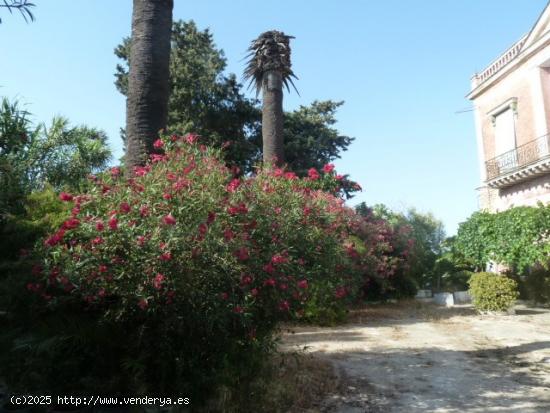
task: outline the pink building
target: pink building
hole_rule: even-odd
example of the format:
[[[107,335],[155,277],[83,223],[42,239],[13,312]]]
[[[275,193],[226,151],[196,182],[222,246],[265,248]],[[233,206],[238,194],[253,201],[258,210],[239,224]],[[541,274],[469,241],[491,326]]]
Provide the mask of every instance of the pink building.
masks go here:
[[[479,189],[479,208],[495,212],[522,205],[535,205],[540,201],[546,203],[550,201],[550,3],[545,9],[529,33],[514,44],[480,73],[473,76],[471,80],[471,91],[467,97],[474,103],[476,130],[481,176],[481,185]]]

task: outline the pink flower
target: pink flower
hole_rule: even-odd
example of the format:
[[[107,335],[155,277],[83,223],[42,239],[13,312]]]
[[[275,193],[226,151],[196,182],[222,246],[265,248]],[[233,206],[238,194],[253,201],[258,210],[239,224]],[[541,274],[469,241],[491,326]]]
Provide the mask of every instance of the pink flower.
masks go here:
[[[172,258],[172,254],[170,252],[166,252],[160,255],[162,256],[158,257],[163,261],[170,261]]]
[[[134,175],[139,176],[145,176],[150,170],[150,166],[146,165],[148,166],[142,167],[144,166],[135,166],[134,169]]]
[[[153,144],[153,146],[155,149],[159,149],[163,148],[164,144],[162,140],[161,139],[157,139]]]
[[[141,216],[144,217],[148,216],[149,214],[149,209],[147,205],[142,205],[139,210]]]
[[[241,248],[235,251],[234,251],[233,255],[237,257],[237,259],[241,261],[245,261],[249,259],[250,257],[247,248],[243,247],[241,247]]]
[[[294,180],[298,178],[296,174],[293,172],[286,172],[284,175],[285,178],[290,180]]]
[[[338,299],[340,299],[346,296],[347,295],[347,291],[345,287],[338,287],[335,292],[335,297]]]
[[[172,181],[176,181],[177,179],[177,175],[172,172],[168,172],[166,175],[167,180]]]
[[[113,217],[109,219],[108,224],[110,228],[110,229],[115,230],[118,228],[118,221],[116,217],[114,215]]]
[[[327,164],[323,166],[323,172],[329,174],[327,173],[332,173],[330,172],[334,171],[335,167],[333,164]]]
[[[320,178],[320,176],[318,172],[315,168],[310,168],[308,171],[308,175],[311,180],[316,180]]]
[[[279,310],[282,311],[288,311],[290,308],[290,304],[285,300],[284,300],[279,303]]]
[[[108,267],[106,265],[102,264],[101,264],[98,269],[100,273],[104,273],[108,271]]]
[[[240,185],[240,180],[236,178],[235,178],[226,186],[226,190],[229,192],[235,192]]]
[[[142,299],[138,301],[138,306],[143,310],[147,309],[148,305],[148,303],[147,299]]]
[[[216,213],[214,212],[209,212],[207,218],[207,222],[206,220],[207,225],[209,225],[213,223],[215,221],[216,217]]]
[[[275,268],[271,262],[265,265],[264,264],[263,270],[269,274],[273,274],[275,272]]]
[[[192,144],[196,143],[198,139],[198,135],[189,133],[191,134],[186,135],[185,140],[187,143]]]
[[[251,295],[255,297],[257,296],[259,292],[257,288],[254,288],[250,290]]]
[[[110,170],[111,177],[115,178],[119,176],[121,172],[120,168],[118,167],[112,167]]]
[[[236,314],[240,314],[244,312],[244,309],[240,306],[236,306],[233,308],[233,312],[238,313]]]
[[[131,209],[130,205],[126,202],[122,202],[120,205],[120,211],[124,213],[129,213]]]
[[[335,178],[340,181],[342,181],[344,178],[344,176],[339,174],[335,176]]]
[[[252,277],[249,275],[243,275],[241,278],[241,285],[248,285],[252,283]]]
[[[276,284],[276,283],[275,279],[271,278],[267,279],[263,282],[264,286],[275,286]]]
[[[95,245],[99,245],[103,243],[104,242],[103,238],[98,236],[99,237],[97,237],[92,240],[92,244]]]
[[[165,279],[165,277],[163,274],[159,273],[158,273],[153,280],[153,286],[156,290],[160,290]]]
[[[176,220],[169,212],[169,214],[163,217],[163,222],[167,225],[174,225],[176,224]]]
[[[164,193],[162,197],[164,198],[162,199],[168,200],[172,199],[172,195],[168,193]]]
[[[233,239],[234,238],[234,234],[231,229],[228,228],[224,230],[224,237],[226,241],[229,241]]]
[[[271,260],[271,263],[276,265],[277,264],[287,263],[288,262],[288,258],[282,255],[278,254],[277,254],[273,256]]]
[[[68,230],[77,228],[80,225],[80,221],[76,218],[71,218],[64,222],[63,227]]]
[[[143,246],[146,240],[144,236],[138,236],[137,239],[137,243],[139,246]]]
[[[306,280],[301,280],[297,282],[297,287],[301,289],[307,289],[308,287],[308,281]]]
[[[73,200],[73,196],[70,194],[65,192],[61,192],[59,196],[59,198],[61,201],[68,202]]]

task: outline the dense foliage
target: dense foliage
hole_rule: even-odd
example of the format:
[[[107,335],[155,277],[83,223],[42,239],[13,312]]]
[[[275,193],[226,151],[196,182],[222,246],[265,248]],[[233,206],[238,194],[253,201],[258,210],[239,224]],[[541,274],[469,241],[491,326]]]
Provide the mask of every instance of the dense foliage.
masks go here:
[[[174,136],[155,142],[159,151],[146,166],[136,168],[134,178],[124,179],[118,167],[96,178],[90,191],[76,196],[63,191],[59,197],[72,207],[69,217],[33,251],[34,266],[27,278],[19,273],[15,285],[25,282],[29,294],[18,298],[16,293],[9,314],[14,327],[12,339],[26,342],[3,352],[6,373],[13,389],[30,390],[110,392],[119,391],[166,393],[175,391],[204,396],[219,384],[236,385],[270,347],[277,321],[339,314],[363,283],[361,271],[393,271],[393,263],[380,248],[392,248],[379,237],[373,223],[364,222],[335,195],[341,185],[331,164],[320,171],[311,168],[306,179],[299,179],[294,173],[269,168],[249,178],[238,178],[221,162],[218,152],[197,143],[195,134],[182,138]],[[367,242],[352,241],[350,233],[361,234]]]
[[[482,272],[473,274],[469,281],[470,293],[474,307],[480,311],[506,311],[513,307],[519,295],[517,283],[512,279],[505,276],[493,273]]]
[[[465,222],[460,224],[456,240],[456,248],[469,260],[481,269],[490,261],[508,266],[510,270],[521,273],[536,265],[548,267],[550,248],[548,237],[550,233],[550,207],[540,204],[536,207],[515,207],[499,213],[476,212]]]
[[[0,253],[0,259],[12,259],[19,249],[31,245],[34,238],[49,227],[43,217],[36,218],[38,211],[60,209],[48,201],[54,188],[58,192],[61,188],[78,189],[87,175],[104,168],[111,157],[107,144],[107,138],[103,132],[86,126],[70,126],[68,120],[58,117],[53,119],[50,127],[44,124],[34,125],[30,119],[30,114],[16,102],[9,102],[5,97],[0,104]],[[41,199],[47,201],[43,206],[35,200]],[[45,191],[43,196],[37,193],[41,191]]]

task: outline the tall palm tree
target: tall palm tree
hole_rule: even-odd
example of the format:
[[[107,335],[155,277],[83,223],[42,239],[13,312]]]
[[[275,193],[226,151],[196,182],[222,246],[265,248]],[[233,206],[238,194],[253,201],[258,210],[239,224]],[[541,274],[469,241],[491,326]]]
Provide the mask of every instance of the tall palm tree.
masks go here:
[[[169,66],[173,0],[133,0],[133,6],[130,61],[128,84],[126,126],[127,144],[126,162],[131,171],[134,166],[143,164],[146,160],[148,154],[153,151],[153,143],[157,138],[159,131],[166,127],[168,109],[169,87]]]
[[[283,117],[282,103],[283,99],[283,83],[289,91],[289,83],[295,88],[292,77],[296,78],[291,68],[291,58],[290,39],[294,38],[279,31],[272,30],[263,33],[255,40],[251,44],[249,48],[249,61],[244,73],[245,79],[250,80],[250,84],[255,87],[257,96],[261,88],[263,96],[262,117],[263,162],[274,162],[279,165],[284,162]]]

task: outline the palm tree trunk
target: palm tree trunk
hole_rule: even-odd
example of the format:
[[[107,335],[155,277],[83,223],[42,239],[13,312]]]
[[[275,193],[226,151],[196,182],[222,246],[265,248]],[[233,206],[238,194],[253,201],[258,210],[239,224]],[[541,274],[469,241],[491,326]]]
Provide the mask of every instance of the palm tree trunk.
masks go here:
[[[130,171],[137,165],[141,165],[147,160],[147,155],[153,151],[153,142],[157,139],[159,131],[166,127],[168,109],[170,44],[172,21],[173,0],[133,0],[132,30],[131,37],[130,66],[128,84],[126,125],[127,143],[126,161]]]
[[[263,97],[262,118],[263,159],[265,163],[273,162],[277,165],[281,165],[284,161],[283,119],[283,109],[282,104],[283,100],[282,79],[281,72],[272,70],[264,73],[262,84]]]

